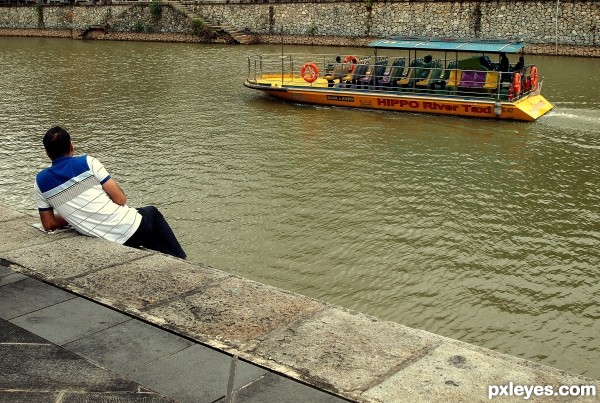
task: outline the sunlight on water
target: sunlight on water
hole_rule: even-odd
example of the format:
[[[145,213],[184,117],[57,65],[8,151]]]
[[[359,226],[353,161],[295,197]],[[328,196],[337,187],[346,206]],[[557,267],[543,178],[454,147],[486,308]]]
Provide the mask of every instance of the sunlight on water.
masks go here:
[[[370,314],[593,377],[599,377],[600,285],[598,274],[600,259],[600,106],[596,60],[529,56],[527,63],[536,63],[544,77],[544,93],[557,108],[534,123],[489,121],[289,104],[270,99],[243,87],[248,53],[277,52],[278,46],[228,46],[4,38],[0,43],[0,66],[3,72],[0,117],[4,139],[0,154],[0,203],[36,214],[31,195],[33,176],[49,163],[41,147],[41,136],[50,125],[63,124],[73,133],[77,151],[97,156],[128,193],[130,205],[157,204],[169,219],[191,259],[256,280]],[[590,82],[563,83],[564,71],[576,70]],[[323,52],[321,47],[300,50]]]

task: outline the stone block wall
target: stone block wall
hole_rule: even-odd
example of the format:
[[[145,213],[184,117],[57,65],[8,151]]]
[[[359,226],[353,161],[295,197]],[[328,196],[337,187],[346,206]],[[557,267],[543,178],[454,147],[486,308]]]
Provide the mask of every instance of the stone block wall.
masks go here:
[[[196,6],[198,11],[212,21],[233,26],[260,34],[308,35],[313,36],[383,37],[395,35],[499,38],[522,39],[528,43],[595,46],[600,46],[600,2],[595,0],[561,2],[545,1],[513,0],[483,1],[394,1],[378,2],[367,0],[363,1],[329,2],[294,2],[286,1],[262,4],[239,4],[206,2]]]
[[[371,39],[395,35],[494,38],[521,39],[531,45],[526,50],[531,53],[568,54],[584,56],[600,56],[600,0],[571,0],[567,2],[520,0],[471,1],[431,0],[389,0],[385,1],[367,0],[279,0],[275,3],[262,0],[198,0],[192,7],[209,22],[251,32],[260,42],[279,43],[283,34],[285,43],[362,46]],[[149,3],[114,3],[107,5],[62,5],[0,6],[0,35],[19,35],[20,31],[32,36],[37,28],[41,36],[52,36],[62,30],[81,31],[91,26],[106,26],[106,35],[98,39],[135,39],[160,40],[161,35],[171,41],[174,36],[177,41],[225,41],[223,37],[203,38],[194,35],[190,18],[165,4],[162,8],[162,15],[157,19],[151,14]]]
[[[183,33],[192,33],[192,24],[188,17],[167,6],[163,6],[160,18],[155,18],[146,4],[136,4],[134,5],[83,5],[71,6],[65,5],[49,6],[43,5],[28,7],[0,7],[0,28],[26,29],[75,30],[84,30],[92,26],[105,26],[110,32]]]

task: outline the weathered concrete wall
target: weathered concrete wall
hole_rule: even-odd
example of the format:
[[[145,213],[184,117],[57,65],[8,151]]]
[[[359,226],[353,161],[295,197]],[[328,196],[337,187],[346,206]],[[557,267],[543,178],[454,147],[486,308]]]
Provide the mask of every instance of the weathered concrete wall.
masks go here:
[[[210,22],[250,31],[260,42],[280,42],[282,32],[292,43],[334,45],[363,45],[368,39],[397,35],[499,38],[521,39],[533,46],[528,53],[553,53],[587,56],[600,56],[600,2],[593,0],[580,0],[565,2],[518,0],[476,1],[351,1],[321,1],[283,0],[269,4],[258,0],[228,2],[213,1],[197,2],[192,8]],[[0,7],[0,35],[19,35],[19,29],[59,29],[82,30],[94,25],[106,26],[109,33],[125,33],[148,34],[150,40],[156,40],[156,35],[192,34],[193,28],[188,17],[167,6],[162,7],[162,16],[158,19],[153,16],[148,5],[142,4],[103,5]],[[121,35],[101,39],[123,39]],[[189,41],[200,41],[192,35]]]

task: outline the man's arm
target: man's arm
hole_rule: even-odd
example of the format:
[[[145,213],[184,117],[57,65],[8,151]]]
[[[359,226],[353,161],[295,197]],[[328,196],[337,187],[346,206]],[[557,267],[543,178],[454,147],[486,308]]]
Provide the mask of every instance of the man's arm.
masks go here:
[[[102,184],[103,189],[114,202],[119,205],[123,206],[126,204],[127,198],[125,194],[118,184],[115,180],[111,178]]]
[[[51,210],[39,210],[40,219],[43,227],[46,231],[50,231],[67,226],[68,222],[64,218],[59,215],[54,213],[54,210],[50,209]]]

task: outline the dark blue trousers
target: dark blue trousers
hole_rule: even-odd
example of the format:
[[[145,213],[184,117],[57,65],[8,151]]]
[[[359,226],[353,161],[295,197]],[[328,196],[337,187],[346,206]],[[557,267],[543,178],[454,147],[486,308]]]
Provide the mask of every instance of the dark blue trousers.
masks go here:
[[[136,232],[125,242],[125,245],[138,248],[142,247],[185,259],[186,255],[175,236],[172,230],[164,217],[156,207],[152,206],[137,208],[142,217],[140,225]]]

